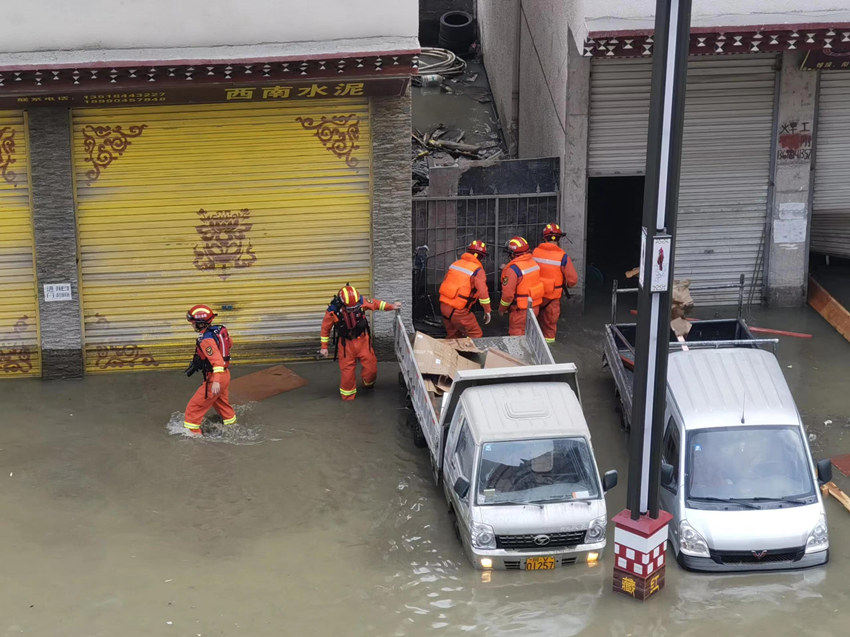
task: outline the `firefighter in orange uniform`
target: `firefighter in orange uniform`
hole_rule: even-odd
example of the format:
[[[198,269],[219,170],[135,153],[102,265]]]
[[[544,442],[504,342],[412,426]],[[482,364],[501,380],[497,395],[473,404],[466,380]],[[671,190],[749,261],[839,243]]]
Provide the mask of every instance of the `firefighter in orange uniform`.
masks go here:
[[[440,287],[440,306],[444,324],[449,340],[465,336],[476,338],[483,336],[483,332],[471,310],[477,300],[484,311],[484,325],[489,324],[491,317],[490,299],[484,270],[481,263],[487,254],[486,243],[474,239],[463,256],[451,265]]]
[[[332,329],[334,329],[335,358],[338,358],[341,375],[339,392],[343,400],[355,400],[357,391],[356,384],[356,367],[359,359],[361,365],[361,375],[365,389],[373,389],[377,374],[377,361],[372,345],[369,324],[365,311],[372,310],[393,311],[401,308],[401,303],[387,303],[378,299],[368,299],[359,294],[353,286],[346,284],[333,299],[326,312],[322,322],[320,356],[326,358]]]
[[[503,269],[501,275],[502,288],[499,312],[502,315],[509,310],[509,335],[525,335],[526,313],[530,306],[537,316],[542,301],[544,286],[540,276],[540,267],[535,261],[530,251],[530,247],[527,241],[522,237],[517,236],[511,239],[506,246],[508,252],[512,259]]]
[[[185,411],[184,426],[191,434],[202,435],[201,424],[206,412],[212,407],[220,414],[224,425],[236,424],[236,414],[228,399],[228,390],[230,382],[230,351],[232,342],[225,326],[211,324],[216,315],[208,305],[195,305],[187,312],[186,317],[198,333],[195,354],[191,363],[185,372],[189,377],[198,370],[203,373],[204,381],[189,401]]]
[[[534,259],[541,268],[541,276],[544,286],[544,293],[539,316],[541,329],[547,343],[555,343],[557,331],[557,322],[560,316],[561,308],[561,298],[567,288],[575,286],[578,281],[578,275],[570,258],[557,242],[565,235],[558,224],[551,223],[546,225],[543,231],[543,241],[533,252]]]

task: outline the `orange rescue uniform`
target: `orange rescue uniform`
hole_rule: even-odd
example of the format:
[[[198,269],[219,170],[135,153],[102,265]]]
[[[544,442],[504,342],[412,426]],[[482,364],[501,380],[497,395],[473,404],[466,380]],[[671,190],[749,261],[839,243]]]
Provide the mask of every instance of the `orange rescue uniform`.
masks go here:
[[[354,339],[339,338],[337,353],[341,375],[339,389],[342,400],[355,400],[357,391],[356,382],[356,368],[358,360],[361,365],[361,372],[364,388],[370,389],[375,385],[377,374],[377,358],[372,348],[371,337],[367,330]],[[321,348],[327,348],[329,343],[331,331],[334,325],[338,321],[337,316],[334,312],[328,309],[323,319],[321,329]],[[362,297],[362,310],[372,310],[393,311],[393,305],[377,299],[369,299]]]
[[[500,315],[509,310],[509,335],[524,335],[529,298],[531,298],[531,304],[534,314],[538,316],[543,297],[544,286],[540,276],[540,266],[535,262],[531,253],[527,252],[516,257],[505,266],[501,274],[502,290],[500,304]]]
[[[483,331],[470,309],[477,300],[486,314],[491,311],[489,294],[484,270],[480,261],[473,253],[467,252],[451,265],[440,287],[440,308],[448,339],[459,338],[465,336],[476,338],[483,336]]]
[[[215,409],[222,418],[223,424],[230,425],[236,423],[236,413],[229,402],[228,393],[230,380],[229,361],[224,361],[217,338],[210,331],[205,331],[198,339],[195,353],[212,366],[212,372],[205,375],[204,383],[198,388],[186,407],[183,426],[199,434],[204,416],[211,407]],[[213,395],[210,387],[213,382],[217,382],[221,385],[219,394]]]
[[[544,241],[533,251],[533,258],[539,265],[541,269],[541,278],[544,284],[544,293],[539,316],[541,329],[545,338],[548,343],[555,343],[557,331],[557,322],[560,316],[561,308],[560,300],[566,287],[574,287],[578,281],[578,275],[570,258],[566,253],[555,241]]]

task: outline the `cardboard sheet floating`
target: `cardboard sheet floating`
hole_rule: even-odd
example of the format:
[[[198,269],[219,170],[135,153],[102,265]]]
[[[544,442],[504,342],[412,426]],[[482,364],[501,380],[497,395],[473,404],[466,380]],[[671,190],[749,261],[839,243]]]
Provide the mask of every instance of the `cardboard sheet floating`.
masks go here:
[[[243,404],[262,400],[281,393],[293,390],[308,384],[308,381],[283,365],[278,365],[233,379],[230,385],[230,394],[231,402],[235,404]]]

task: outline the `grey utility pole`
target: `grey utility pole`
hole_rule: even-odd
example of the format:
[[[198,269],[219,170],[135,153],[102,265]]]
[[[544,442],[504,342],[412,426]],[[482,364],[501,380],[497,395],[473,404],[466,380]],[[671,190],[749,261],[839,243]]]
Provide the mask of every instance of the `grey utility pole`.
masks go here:
[[[666,398],[666,384],[671,302],[670,294],[674,257],[674,240],[677,214],[691,8],[691,0],[657,0],[653,60],[645,187],[644,194],[637,332],[627,505],[633,520],[646,513],[652,518],[658,518],[658,492],[660,476],[660,456]]]

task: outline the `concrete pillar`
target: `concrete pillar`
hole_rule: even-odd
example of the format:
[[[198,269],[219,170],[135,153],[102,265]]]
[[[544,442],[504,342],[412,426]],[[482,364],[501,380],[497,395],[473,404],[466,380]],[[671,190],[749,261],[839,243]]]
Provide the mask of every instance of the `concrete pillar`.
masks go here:
[[[74,192],[72,174],[72,156],[69,111],[65,109],[35,108],[28,111],[32,203],[42,359],[42,379],[82,377],[83,371],[83,349],[81,304],[79,295]],[[71,285],[72,300],[48,301],[44,299],[44,284],[64,284]]]
[[[774,132],[774,188],[767,247],[767,302],[772,307],[787,307],[805,305],[807,293],[808,247],[810,231],[812,188],[812,154],[816,108],[818,73],[800,70],[803,51],[785,51],[783,55],[780,77],[779,99]]]
[[[572,243],[562,240],[562,246],[570,256],[579,276],[579,282],[570,292],[571,296],[570,303],[579,307],[583,306],[586,262],[587,147],[589,120],[590,76],[591,58],[584,56],[572,46],[569,50],[567,65],[568,73],[567,88],[566,144],[561,173],[562,177],[560,223]],[[572,42],[573,38],[570,32],[568,40]]]
[[[411,325],[412,273],[412,176],[410,167],[411,155],[411,100],[409,91],[402,97],[372,98],[371,105],[372,147],[372,295],[388,302],[402,301],[402,317],[407,325]],[[374,312],[373,333],[376,351],[381,358],[392,358],[393,347],[392,336],[394,313]]]

